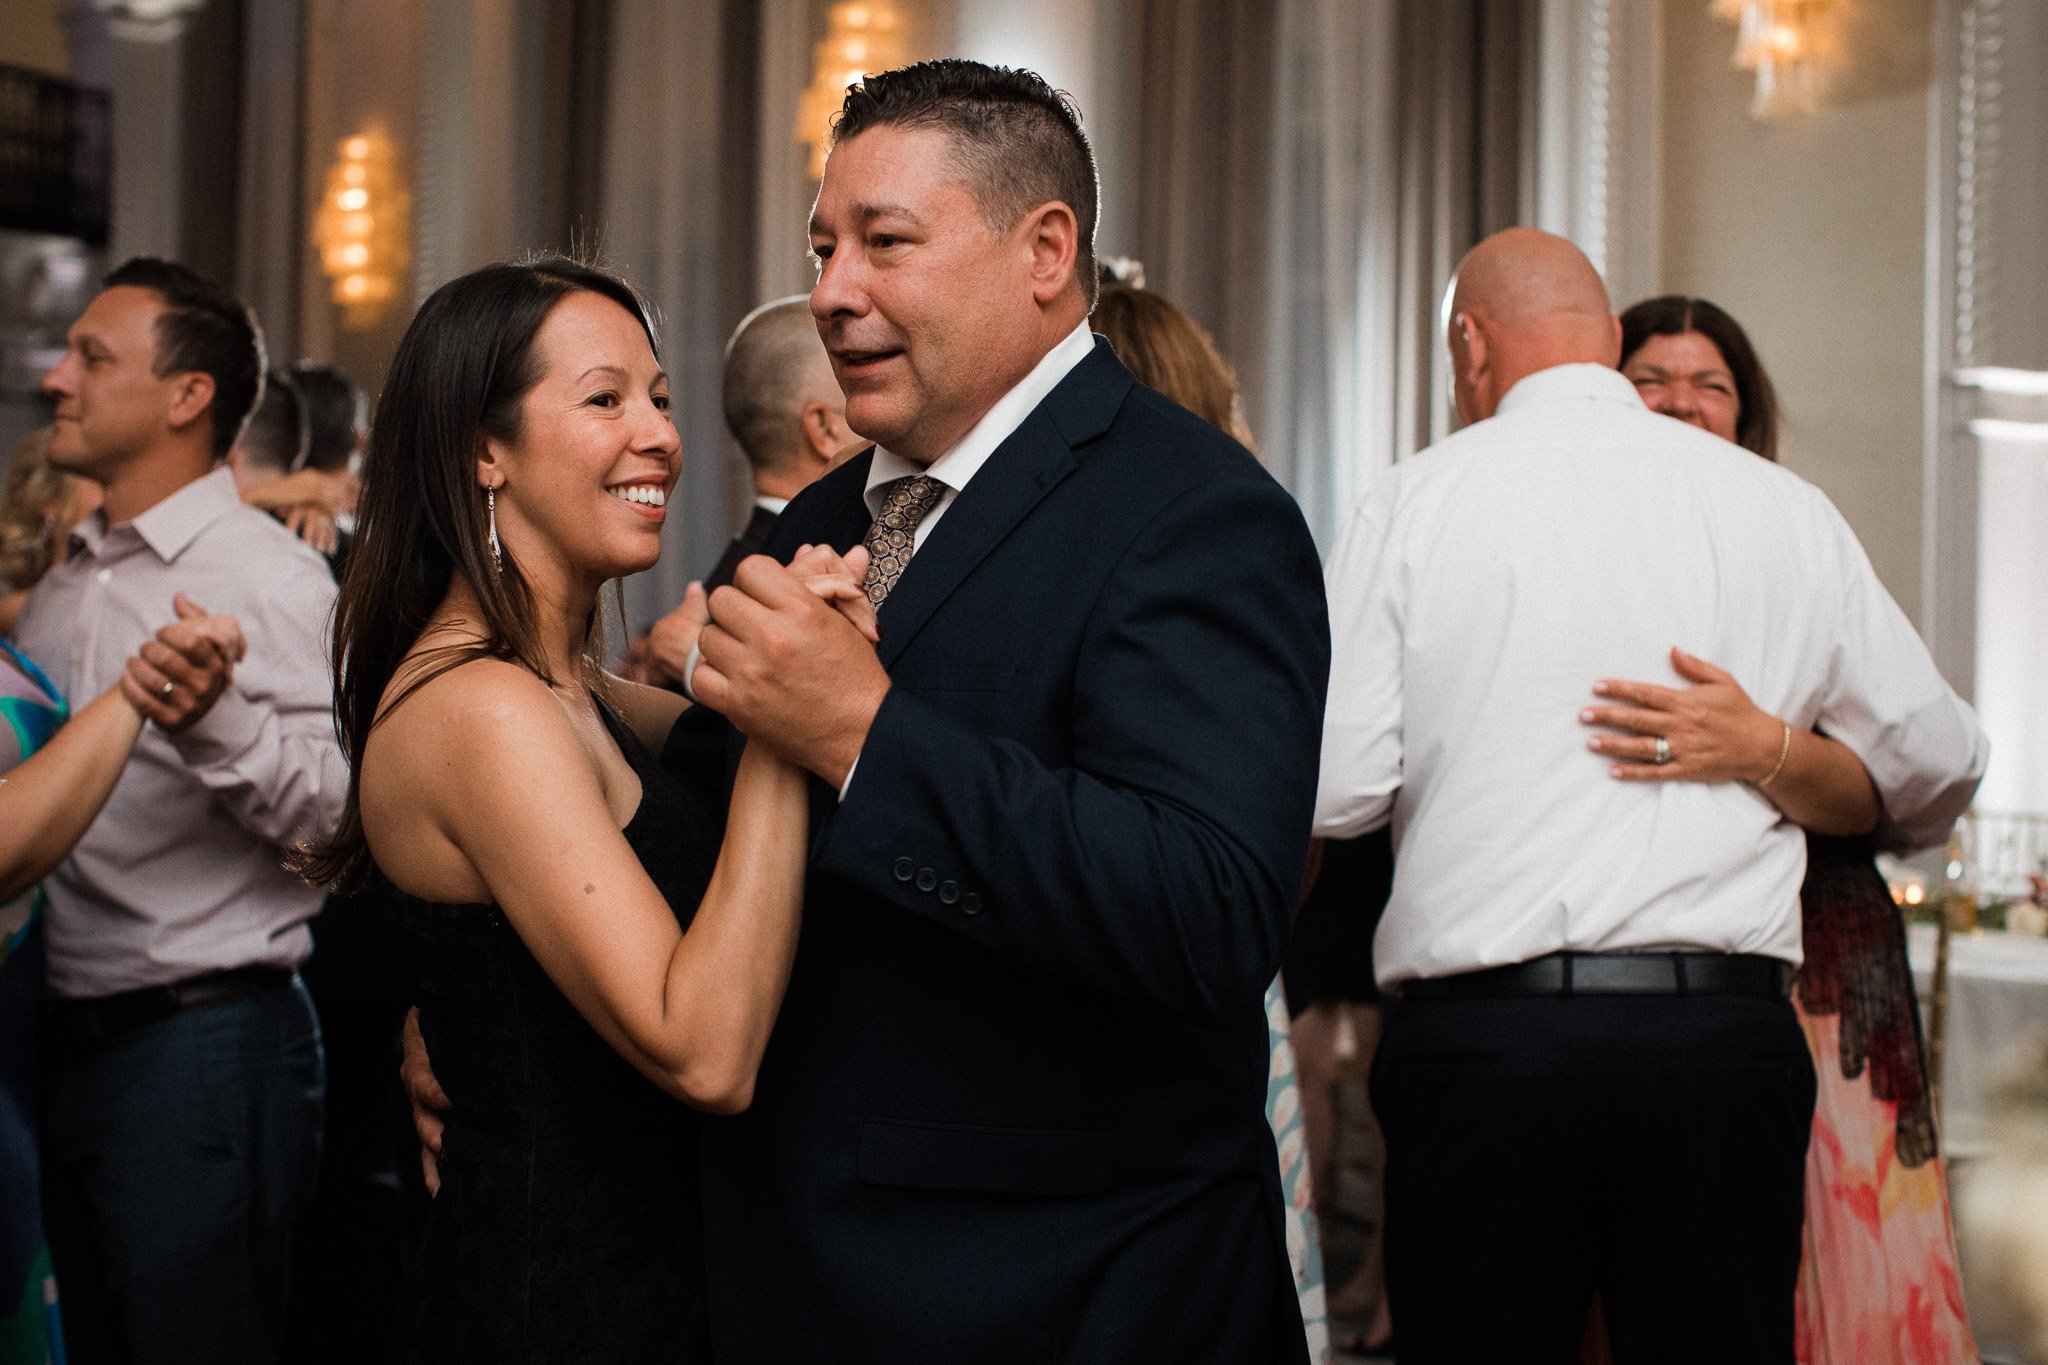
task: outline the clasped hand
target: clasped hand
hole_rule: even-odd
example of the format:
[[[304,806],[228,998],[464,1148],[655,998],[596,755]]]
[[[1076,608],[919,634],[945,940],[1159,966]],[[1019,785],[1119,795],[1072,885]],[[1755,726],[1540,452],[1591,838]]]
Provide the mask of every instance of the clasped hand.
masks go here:
[[[710,620],[698,637],[699,664],[691,680],[692,693],[754,740],[836,786],[844,785],[890,683],[872,647],[881,637],[862,584],[867,570],[867,551],[857,547],[842,556],[827,546],[802,546],[786,567],[763,555],[742,561],[731,586],[719,588],[708,600]]]
[[[1623,782],[1759,782],[1773,770],[1785,731],[1777,718],[1752,702],[1733,674],[1675,648],[1670,664],[1693,688],[1668,688],[1607,676],[1593,684],[1593,693],[1621,706],[1588,706],[1578,714],[1582,724],[1599,724],[1621,735],[1594,735],[1584,743],[1588,750],[1619,760],[1609,773]],[[1656,760],[1658,739],[1664,740],[1672,757],[1663,764]]]
[[[1694,686],[1676,689],[1627,680],[1603,679],[1594,684],[1594,694],[1622,704],[1590,706],[1579,713],[1582,723],[1624,732],[1589,737],[1589,749],[1620,761],[1611,770],[1612,777],[1628,781],[1757,782],[1767,777],[1777,762],[1784,733],[1780,721],[1758,708],[1730,673],[1675,648],[1670,652],[1674,669]],[[1665,740],[1671,759],[1656,763],[1657,738]]]
[[[246,656],[246,643],[238,623],[231,617],[210,615],[180,592],[172,602],[179,619],[159,630],[129,661],[119,684],[126,699],[142,716],[167,731],[179,731],[196,722],[210,710],[232,679],[234,665]]]

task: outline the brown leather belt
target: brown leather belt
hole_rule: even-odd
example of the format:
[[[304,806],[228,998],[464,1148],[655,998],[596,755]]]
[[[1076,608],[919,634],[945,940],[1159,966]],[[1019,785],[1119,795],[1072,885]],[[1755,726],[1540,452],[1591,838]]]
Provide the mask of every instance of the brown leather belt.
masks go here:
[[[1554,953],[1519,963],[1440,978],[1409,980],[1398,987],[1406,999],[1462,999],[1521,996],[1650,995],[1693,996],[1741,996],[1783,1000],[1789,991],[1793,968],[1779,959],[1757,955],[1675,951],[1671,952]]]
[[[131,1032],[188,1011],[229,1004],[290,985],[297,977],[293,970],[263,966],[250,966],[204,974],[171,984],[147,987],[102,997],[75,1000],[53,999],[45,1003],[42,1024],[47,1042],[76,1052],[89,1049]]]

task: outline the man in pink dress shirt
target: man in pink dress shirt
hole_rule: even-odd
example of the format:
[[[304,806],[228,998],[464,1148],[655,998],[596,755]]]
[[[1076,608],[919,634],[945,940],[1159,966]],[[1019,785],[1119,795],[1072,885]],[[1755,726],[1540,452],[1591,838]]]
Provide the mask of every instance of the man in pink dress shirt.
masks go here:
[[[72,699],[96,696],[139,649],[163,668],[148,681],[166,709],[191,704],[190,680],[149,643],[179,595],[239,620],[250,647],[229,688],[199,720],[175,732],[148,726],[104,812],[48,884],[44,1163],[46,1213],[71,1360],[255,1362],[277,1358],[293,1227],[311,1187],[324,1082],[317,1023],[296,972],[311,947],[306,924],[322,897],[282,868],[285,851],[330,829],[340,810],[347,774],[334,734],[324,634],[336,589],[321,559],[267,515],[241,506],[223,460],[261,388],[263,340],[245,307],[181,266],[142,258],[119,267],[70,333],[66,355],[43,381],[57,408],[51,463],[104,484],[106,505],[74,531],[65,555],[26,601],[16,639]]]

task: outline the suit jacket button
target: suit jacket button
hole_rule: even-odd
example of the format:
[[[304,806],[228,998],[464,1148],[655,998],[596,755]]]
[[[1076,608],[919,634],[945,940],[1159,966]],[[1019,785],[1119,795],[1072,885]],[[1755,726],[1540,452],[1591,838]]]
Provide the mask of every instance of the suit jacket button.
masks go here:
[[[916,885],[920,891],[929,892],[935,888],[938,882],[938,877],[933,869],[927,867],[919,870],[916,877]]]
[[[894,865],[894,876],[898,881],[910,882],[916,873],[916,866],[913,860],[908,857],[898,858]]]
[[[980,913],[983,907],[983,901],[978,893],[968,892],[961,898],[960,907],[963,913],[971,915]]]
[[[960,890],[956,882],[948,880],[941,883],[938,889],[938,895],[941,902],[947,905],[954,905],[960,898]]]

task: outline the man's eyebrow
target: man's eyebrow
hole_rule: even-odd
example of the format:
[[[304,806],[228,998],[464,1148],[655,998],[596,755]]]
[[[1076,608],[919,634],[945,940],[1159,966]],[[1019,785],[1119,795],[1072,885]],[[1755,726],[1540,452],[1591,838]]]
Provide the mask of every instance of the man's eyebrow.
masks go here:
[[[915,223],[921,221],[916,213],[908,207],[892,204],[857,203],[853,208],[853,217],[864,223],[883,218],[899,218]],[[809,230],[814,235],[821,233],[821,222],[815,215],[810,219]]]

